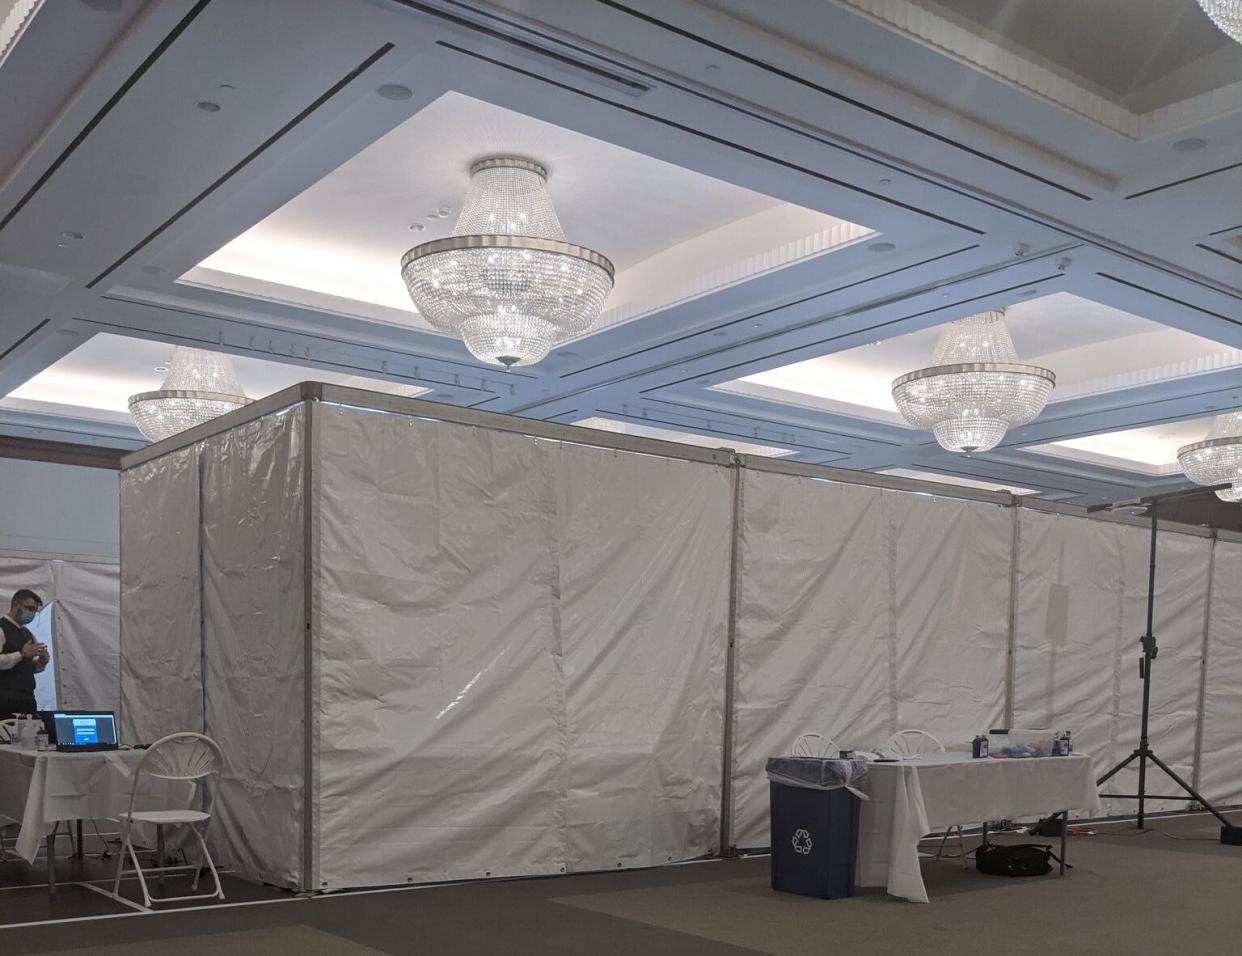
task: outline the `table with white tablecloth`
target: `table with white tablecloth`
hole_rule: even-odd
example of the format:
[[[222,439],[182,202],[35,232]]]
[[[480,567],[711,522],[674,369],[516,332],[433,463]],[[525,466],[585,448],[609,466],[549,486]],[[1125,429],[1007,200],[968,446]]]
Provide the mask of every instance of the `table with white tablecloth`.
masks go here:
[[[1090,758],[1079,754],[1062,757],[1006,759],[972,759],[970,753],[931,753],[893,763],[870,763],[864,789],[870,798],[862,803],[856,878],[856,886],[885,886],[890,894],[917,902],[928,902],[921,872],[918,844],[928,833],[954,825],[1045,816],[1068,811],[1098,811],[1099,799]]]
[[[114,819],[128,809],[134,772],[145,751],[123,750],[74,753],[40,751],[13,745],[0,746],[0,825],[20,824],[20,830],[15,846],[16,852],[30,863],[35,861],[40,844],[61,822]],[[49,845],[49,885],[54,886],[54,848]]]

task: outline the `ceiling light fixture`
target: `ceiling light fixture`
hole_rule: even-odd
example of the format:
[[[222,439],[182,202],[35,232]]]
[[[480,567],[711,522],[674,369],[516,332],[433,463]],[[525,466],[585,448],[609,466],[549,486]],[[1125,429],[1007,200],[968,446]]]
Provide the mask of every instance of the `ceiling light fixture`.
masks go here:
[[[1242,501],[1242,411],[1234,411],[1215,417],[1205,439],[1179,448],[1177,455],[1179,465],[1190,480],[1198,484],[1211,486],[1232,482],[1231,488],[1217,490],[1216,495],[1224,501]]]
[[[894,381],[891,393],[904,419],[914,427],[931,431],[940,445],[949,451],[970,453],[991,450],[1003,439],[1008,429],[1026,424],[1041,414],[1055,385],[1055,375],[1048,369],[1020,363],[1001,311],[990,311],[950,323],[941,334],[934,353],[932,366],[907,373]]]
[[[215,353],[184,347],[176,347],[168,371],[160,390],[133,395],[129,400],[129,409],[137,427],[150,441],[158,441],[213,419],[248,403],[229,358]]]
[[[547,172],[541,165],[525,159],[501,157],[483,160],[471,167],[471,182],[451,237],[422,243],[407,252],[401,262],[401,274],[418,311],[433,327],[460,335],[470,352],[482,361],[498,363],[507,367],[531,365],[543,359],[555,344],[588,331],[599,318],[614,281],[613,263],[599,253],[567,242],[546,187]]]
[[[1199,0],[1199,4],[1216,25],[1225,33],[1236,41],[1242,42],[1242,0]]]

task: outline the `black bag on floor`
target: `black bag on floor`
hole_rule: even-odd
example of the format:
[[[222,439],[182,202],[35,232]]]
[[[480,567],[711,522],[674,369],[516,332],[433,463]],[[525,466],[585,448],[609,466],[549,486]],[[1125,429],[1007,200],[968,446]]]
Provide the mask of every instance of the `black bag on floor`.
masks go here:
[[[996,875],[1015,877],[1046,875],[1052,869],[1051,860],[1054,856],[1049,845],[1037,844],[1019,844],[1015,845],[987,844],[976,850],[976,867],[980,872]]]

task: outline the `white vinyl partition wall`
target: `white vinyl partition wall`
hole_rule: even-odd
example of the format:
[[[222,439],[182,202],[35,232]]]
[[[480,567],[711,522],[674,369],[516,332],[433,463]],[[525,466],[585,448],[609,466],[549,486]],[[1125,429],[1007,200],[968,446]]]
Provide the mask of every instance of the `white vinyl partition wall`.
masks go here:
[[[149,743],[170,732],[203,729],[203,701],[199,483],[199,449],[190,445],[124,471],[121,477],[121,606],[120,719],[123,740]]]
[[[1020,512],[1014,693],[1016,726],[1072,729],[1077,750],[1092,754],[1100,775],[1130,754],[1138,744],[1141,708],[1140,637],[1145,634],[1151,533],[1144,527],[1074,515],[1042,513],[1025,509]],[[1160,651],[1153,667],[1150,737],[1160,757],[1188,782],[1192,777],[1211,538],[1165,530],[1158,535],[1154,631]],[[1137,762],[1106,783],[1104,793],[1135,793],[1138,781]],[[1149,778],[1149,793],[1178,794],[1177,786],[1157,772]],[[1133,800],[1104,801],[1105,814],[1120,814],[1136,808]],[[1186,808],[1185,801],[1149,801],[1151,811]]]
[[[649,865],[705,855],[718,849],[732,469],[720,466],[548,441],[519,434],[326,404],[315,415],[316,746],[315,885],[318,889]]]
[[[820,732],[851,749],[879,748],[896,729],[927,728],[956,746],[996,723],[1004,708],[1007,655],[1011,513],[997,504],[935,497],[747,468],[742,471],[734,710],[732,846],[764,847],[768,840],[766,757],[786,753],[800,732]]]
[[[749,458],[313,385],[168,450],[138,455],[123,475],[123,668],[126,737],[146,741],[170,730],[204,727],[224,744],[230,763],[215,844],[242,874],[307,890],[648,865],[710,854],[727,847],[767,844],[766,757],[786,752],[801,731],[825,731],[846,747],[875,747],[898,728],[928,728],[954,747],[999,722],[1012,699],[1016,726],[1068,727],[1104,769],[1134,746],[1139,699],[1136,666],[1146,598],[1146,529],[1131,523],[1007,507],[1009,497],[921,485]],[[1202,737],[1204,788],[1236,798],[1239,775],[1213,767],[1212,752],[1235,746],[1242,547],[1218,540],[1209,615],[1210,538],[1161,531],[1153,742],[1174,767],[1193,773],[1196,732]]]
[[[1203,704],[1199,767],[1200,791],[1205,798],[1223,805],[1242,804],[1242,647],[1242,541],[1221,537],[1215,542]]]

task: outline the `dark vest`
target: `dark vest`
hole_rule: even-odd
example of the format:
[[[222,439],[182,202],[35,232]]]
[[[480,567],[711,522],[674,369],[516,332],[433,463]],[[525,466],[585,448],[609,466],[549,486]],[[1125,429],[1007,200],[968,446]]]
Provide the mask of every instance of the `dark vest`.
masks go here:
[[[36,682],[34,659],[23,659],[12,668],[0,671],[0,702],[6,698],[24,698],[33,696]],[[34,639],[32,633],[26,628],[13,623],[6,617],[0,617],[0,626],[4,639],[2,653],[9,653],[20,651],[25,644]]]

